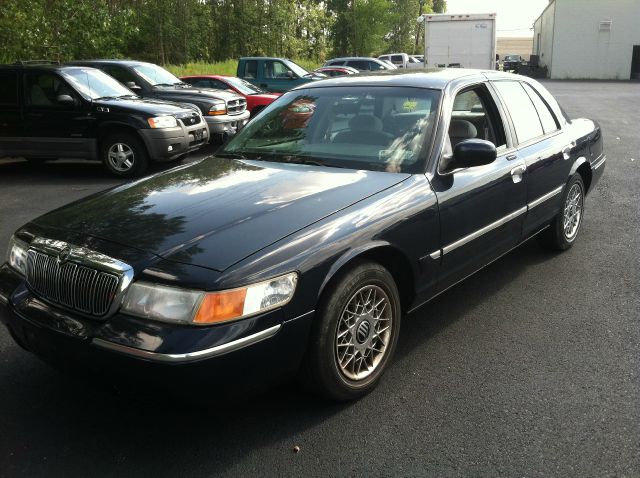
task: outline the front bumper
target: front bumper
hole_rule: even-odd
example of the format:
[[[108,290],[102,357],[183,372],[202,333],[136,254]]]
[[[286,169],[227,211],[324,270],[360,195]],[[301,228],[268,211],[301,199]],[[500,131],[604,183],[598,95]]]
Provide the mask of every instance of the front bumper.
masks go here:
[[[231,136],[235,134],[247,124],[251,113],[247,110],[242,113],[237,115],[229,115],[205,116],[205,119],[208,125],[211,134]]]
[[[32,294],[21,277],[5,264],[0,267],[0,319],[18,344],[51,364],[62,367],[72,372],[88,373],[97,378],[116,382],[156,385],[168,383],[196,386],[212,385],[217,386],[250,388],[295,372],[299,366],[305,350],[313,311],[291,320],[284,320],[282,310],[277,309],[253,318],[211,327],[181,326],[139,319],[118,313],[106,320],[98,320],[85,318],[46,303]]]
[[[148,152],[151,159],[158,161],[170,161],[200,148],[208,143],[210,138],[210,134],[208,125],[206,121],[202,121],[198,124],[186,127],[180,121],[178,126],[172,128],[154,129],[145,129],[139,130]]]

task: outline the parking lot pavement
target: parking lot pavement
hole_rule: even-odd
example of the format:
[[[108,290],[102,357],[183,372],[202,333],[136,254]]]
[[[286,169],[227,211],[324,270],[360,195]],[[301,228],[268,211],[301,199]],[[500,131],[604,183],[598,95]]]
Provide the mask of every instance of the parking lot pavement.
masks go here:
[[[405,319],[395,360],[378,389],[358,402],[338,405],[321,401],[288,384],[239,402],[211,405],[206,396],[185,397],[193,406],[175,405],[162,396],[135,402],[65,377],[14,345],[5,329],[0,329],[0,476],[254,476],[302,475],[567,476],[639,476],[640,470],[640,297],[639,291],[640,239],[640,83],[546,82],[571,116],[588,116],[602,123],[608,160],[604,177],[587,199],[585,220],[579,241],[567,253],[553,254],[540,250],[532,240]],[[60,162],[37,166],[0,160],[0,250],[4,250],[12,231],[33,216],[119,182],[108,177],[97,163]]]

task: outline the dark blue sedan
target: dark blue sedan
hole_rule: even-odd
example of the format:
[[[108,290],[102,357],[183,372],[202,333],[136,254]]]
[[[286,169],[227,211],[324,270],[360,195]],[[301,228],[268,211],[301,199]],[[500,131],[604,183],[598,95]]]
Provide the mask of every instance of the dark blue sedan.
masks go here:
[[[578,239],[583,219],[585,197],[603,173],[605,160],[599,124],[586,119],[569,119],[551,95],[536,81],[510,74],[454,69],[430,72],[357,76],[307,84],[276,99],[215,155],[87,198],[33,220],[17,231],[11,241],[7,262],[0,269],[0,316],[19,345],[49,360],[76,366],[92,364],[94,370],[117,369],[141,382],[153,374],[174,385],[187,378],[221,387],[297,373],[309,387],[335,400],[353,399],[373,390],[391,360],[401,328],[402,317],[535,235],[545,247],[566,250]]]

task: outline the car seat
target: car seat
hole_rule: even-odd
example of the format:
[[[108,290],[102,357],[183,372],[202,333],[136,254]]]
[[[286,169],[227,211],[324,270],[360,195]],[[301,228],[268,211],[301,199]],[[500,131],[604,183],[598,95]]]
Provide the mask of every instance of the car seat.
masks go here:
[[[476,138],[477,136],[477,130],[475,126],[470,122],[465,120],[452,120],[449,127],[449,135],[453,149],[460,142],[467,139]]]
[[[338,143],[372,144],[386,146],[393,139],[392,135],[384,132],[382,121],[374,115],[356,115],[348,121],[349,130],[340,132],[334,137],[333,142]]]

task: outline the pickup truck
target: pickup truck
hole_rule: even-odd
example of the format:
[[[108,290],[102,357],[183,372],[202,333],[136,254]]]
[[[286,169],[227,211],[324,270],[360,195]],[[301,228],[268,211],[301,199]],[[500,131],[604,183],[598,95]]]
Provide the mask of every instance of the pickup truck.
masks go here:
[[[424,68],[424,62],[419,61],[415,57],[411,56],[406,53],[393,53],[389,54],[378,56],[378,59],[387,61],[393,64],[399,68],[411,69]]]
[[[239,59],[237,70],[237,76],[259,87],[272,92],[285,92],[299,85],[319,80],[327,77],[319,73],[309,72],[292,61],[284,58],[268,57],[244,57]]]

